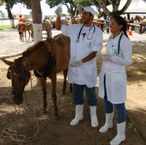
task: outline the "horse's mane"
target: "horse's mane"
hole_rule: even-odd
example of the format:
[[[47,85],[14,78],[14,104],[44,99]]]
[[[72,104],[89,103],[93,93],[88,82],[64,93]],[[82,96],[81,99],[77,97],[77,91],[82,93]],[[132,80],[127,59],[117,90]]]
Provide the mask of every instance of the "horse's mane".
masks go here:
[[[14,60],[15,64],[19,65],[20,63],[23,59],[23,57],[20,57]]]
[[[45,41],[40,41],[35,44],[29,47],[28,48],[25,52],[22,53],[22,56],[14,60],[15,64],[14,62],[15,66],[13,67],[19,68],[19,67],[23,68],[23,61],[27,60],[27,56],[35,51],[39,50],[40,49],[42,51],[46,50],[44,51],[48,52],[48,49],[46,43],[45,45]],[[49,59],[49,61],[46,68],[45,69],[43,73],[43,75],[48,76],[49,73],[50,75],[50,71],[51,73],[55,65],[55,63],[54,59],[53,59],[51,54],[49,53],[51,61]]]
[[[65,46],[65,42],[64,39],[63,39],[61,34],[58,35],[53,38],[55,39],[49,38],[45,41],[40,41],[33,45],[29,47],[28,48],[25,52],[22,53],[22,54],[24,57],[33,52],[34,51],[39,50],[37,49],[41,49],[44,50],[42,48],[46,49],[47,51],[48,47],[48,46],[46,42],[51,43],[52,43],[52,40],[56,42],[57,44],[61,46]]]
[[[18,69],[22,68],[20,69],[24,68],[22,67],[22,63],[24,59],[23,57],[18,57],[20,58],[15,59],[13,65],[14,63],[13,68],[17,69],[20,68]]]
[[[43,46],[45,46],[44,41],[40,41],[35,44],[29,47],[28,48],[27,50],[22,53],[22,54],[24,57],[33,52],[34,51],[39,50],[37,49],[42,49],[42,47],[45,48],[47,48]]]
[[[28,48],[27,50],[22,53],[22,56],[14,60],[15,64],[15,65],[20,66],[25,57],[35,51],[39,49],[42,49],[43,51],[42,47],[45,48],[47,48],[43,46],[45,46],[44,41],[40,41],[35,44],[29,47]]]

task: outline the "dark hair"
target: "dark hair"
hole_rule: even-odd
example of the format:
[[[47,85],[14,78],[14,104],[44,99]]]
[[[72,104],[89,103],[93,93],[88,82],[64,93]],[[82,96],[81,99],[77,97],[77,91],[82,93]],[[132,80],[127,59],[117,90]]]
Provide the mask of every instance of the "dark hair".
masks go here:
[[[118,24],[124,26],[121,28],[121,32],[122,30],[128,39],[127,30],[127,23],[124,18],[118,15],[114,15],[110,18],[112,19],[113,18]]]

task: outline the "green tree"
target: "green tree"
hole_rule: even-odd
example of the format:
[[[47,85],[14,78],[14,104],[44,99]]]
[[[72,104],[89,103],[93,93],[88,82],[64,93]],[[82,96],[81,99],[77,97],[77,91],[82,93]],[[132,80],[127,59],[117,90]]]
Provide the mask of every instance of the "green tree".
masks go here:
[[[77,10],[77,6],[75,2],[75,0],[46,0],[46,2],[50,7],[51,8],[52,8],[59,5],[60,4],[62,4],[66,6],[69,14],[70,14],[71,17],[75,17],[77,15],[78,11]]]
[[[18,4],[18,2],[24,5],[29,9],[31,9],[31,0],[15,0]]]
[[[8,15],[9,21],[10,19],[11,28],[14,28],[15,27],[14,20],[11,10],[14,4],[19,3],[21,3],[27,6],[27,8],[30,8],[31,4],[30,0],[0,0],[0,5],[3,5],[5,3],[6,8]]]
[[[92,5],[96,6],[99,12],[101,12],[101,8],[105,14],[109,16],[114,15],[112,14],[116,14],[120,15],[124,13],[127,9],[131,3],[133,1],[131,0],[127,0],[125,4],[122,8],[123,9],[119,9],[120,2],[123,0],[52,0],[54,1],[50,0],[46,0],[46,2],[51,8],[60,5],[58,4],[62,4],[66,5],[67,8],[70,15],[74,17],[78,14],[78,9],[76,8],[80,5],[84,6],[88,5]],[[112,6],[112,10],[110,11],[107,7],[107,5],[111,5]],[[146,1],[146,0],[143,0],[145,1]]]
[[[109,16],[115,14],[120,15],[124,13],[127,9],[131,3],[133,1],[131,0],[126,0],[126,2],[124,6],[123,5],[122,9],[119,9],[120,3],[123,1],[121,0],[74,0],[81,5],[92,5],[96,6],[99,12],[101,12],[101,7],[103,11],[106,15],[107,15]],[[111,11],[106,7],[109,5],[113,6],[112,7],[112,11]],[[146,0],[143,0],[145,1],[146,1]]]
[[[11,24],[11,28],[14,28],[15,27],[14,23],[14,19],[12,14],[11,9],[15,3],[15,1],[13,0],[0,0],[0,4],[3,5],[5,2],[6,9],[8,14],[8,18],[9,18]]]
[[[70,14],[71,17],[76,17],[78,14],[79,13],[78,8],[80,6],[87,6],[92,5],[96,6],[99,11],[100,11],[101,8],[99,4],[96,0],[52,0],[54,1],[50,0],[46,0],[46,2],[51,8],[60,5],[58,4],[62,4],[66,6],[69,14]]]
[[[105,12],[101,11],[101,7],[98,1],[96,0],[75,0],[76,5],[83,6],[95,6],[96,7],[98,11],[100,16],[104,15],[104,13]],[[106,6],[108,6],[110,4],[108,0],[106,0],[104,1]]]
[[[91,6],[96,6],[96,7],[100,14],[101,12],[101,8],[102,8],[98,1],[99,0],[52,0],[54,1],[50,0],[46,0],[46,2],[51,8],[60,5],[58,4],[62,4],[66,6],[69,14],[70,14],[71,17],[76,17],[78,15],[79,11],[78,12],[78,7],[83,6],[88,6],[93,5]],[[104,2],[106,6],[110,4],[108,0],[104,0]]]

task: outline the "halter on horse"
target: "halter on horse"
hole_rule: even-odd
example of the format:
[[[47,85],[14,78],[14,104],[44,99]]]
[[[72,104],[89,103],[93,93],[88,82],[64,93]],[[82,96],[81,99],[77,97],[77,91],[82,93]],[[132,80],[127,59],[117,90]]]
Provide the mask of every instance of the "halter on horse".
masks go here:
[[[43,98],[43,111],[46,112],[47,104],[46,98],[47,94],[46,87],[46,79],[48,76],[51,80],[52,86],[52,97],[54,104],[55,116],[58,116],[57,98],[56,91],[56,77],[57,73],[63,71],[64,76],[64,80],[63,91],[65,91],[66,83],[67,70],[69,62],[69,52],[70,50],[69,45],[70,41],[69,38],[62,35],[60,35],[54,39],[49,38],[45,41],[41,41],[27,49],[28,50],[23,53],[22,57],[20,57],[13,62],[8,61],[6,60],[2,60],[11,67],[8,68],[7,75],[7,79],[11,79],[12,85],[12,91],[14,95],[13,98],[14,103],[19,105],[19,104],[23,103],[23,94],[25,86],[27,85],[30,79],[30,71],[33,70],[35,75],[40,78],[42,84]]]

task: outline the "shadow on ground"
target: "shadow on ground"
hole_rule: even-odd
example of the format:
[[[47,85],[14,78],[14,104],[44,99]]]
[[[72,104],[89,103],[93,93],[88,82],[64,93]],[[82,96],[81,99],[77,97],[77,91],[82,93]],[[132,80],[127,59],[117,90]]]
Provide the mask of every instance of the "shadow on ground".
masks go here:
[[[104,110],[103,101],[98,98],[98,108],[97,113],[100,124],[98,128],[92,128],[90,124],[90,120],[89,107],[87,103],[87,99],[85,94],[84,118],[84,120],[77,125],[73,127],[69,125],[70,121],[74,118],[74,105],[72,101],[72,97],[68,95],[69,92],[68,89],[65,95],[61,95],[62,85],[62,80],[60,79],[57,84],[57,89],[59,114],[60,116],[58,120],[55,120],[53,116],[53,109],[54,111],[52,100],[50,96],[51,90],[50,82],[47,83],[48,93],[48,114],[42,114],[42,96],[41,87],[36,85],[33,86],[33,90],[27,89],[24,94],[25,99],[24,104],[15,107],[11,100],[11,94],[10,96],[11,88],[9,87],[0,87],[0,129],[1,134],[0,139],[0,144],[5,145],[20,145],[20,142],[14,141],[8,136],[4,138],[2,135],[3,129],[10,128],[22,134],[26,135],[26,139],[33,136],[35,140],[28,142],[24,142],[23,145],[58,145],[105,145],[109,144],[109,141],[113,138],[116,133],[116,128],[117,114],[115,113],[114,123],[114,127],[104,134],[99,133],[99,129],[104,123]],[[140,118],[146,118],[146,115],[143,110],[133,111],[128,110],[128,115],[132,120],[128,119],[126,132],[127,136],[127,140],[122,145],[145,145],[143,138],[139,132],[140,131],[135,131],[135,127],[138,122],[133,119],[134,116],[138,116]],[[134,121],[135,126],[132,126]]]

